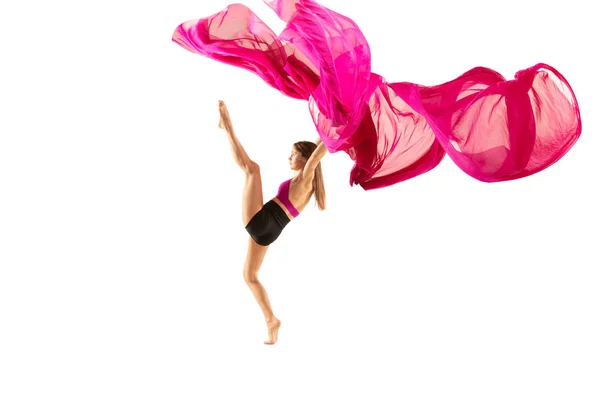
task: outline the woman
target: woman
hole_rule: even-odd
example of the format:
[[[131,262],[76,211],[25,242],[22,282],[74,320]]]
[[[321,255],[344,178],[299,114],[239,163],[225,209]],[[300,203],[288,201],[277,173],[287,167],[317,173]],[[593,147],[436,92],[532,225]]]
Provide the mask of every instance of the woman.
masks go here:
[[[269,245],[277,239],[286,225],[300,213],[307,205],[314,193],[319,210],[325,210],[325,194],[320,163],[327,150],[319,138],[316,143],[304,141],[294,143],[289,160],[291,169],[295,172],[294,177],[281,184],[277,195],[266,203],[263,202],[262,184],[259,166],[247,154],[235,134],[226,105],[223,101],[219,101],[220,122],[218,126],[227,132],[234,159],[246,175],[242,201],[242,220],[249,234],[248,247],[244,270],[244,279],[251,290],[263,313],[267,324],[269,340],[264,344],[275,344],[281,323],[274,315],[265,289],[258,280],[257,275]]]

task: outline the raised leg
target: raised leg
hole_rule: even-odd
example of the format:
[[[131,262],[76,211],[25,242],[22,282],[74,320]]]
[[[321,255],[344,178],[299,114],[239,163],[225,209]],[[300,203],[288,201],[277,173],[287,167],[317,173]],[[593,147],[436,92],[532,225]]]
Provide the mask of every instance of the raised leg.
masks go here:
[[[229,115],[228,109],[223,101],[219,101],[219,110],[220,116],[219,127],[227,132],[227,136],[231,146],[232,154],[236,163],[247,173],[252,164],[252,162],[236,135]]]
[[[252,217],[263,207],[263,200],[262,181],[260,171],[260,167],[254,162],[250,160],[250,166],[247,170],[242,199],[242,217],[244,226],[247,226]]]
[[[246,175],[242,199],[242,219],[245,227],[254,215],[262,208],[263,204],[262,181],[258,164],[251,160],[235,134],[226,105],[223,101],[219,101],[219,108],[220,116],[219,127],[225,130],[230,143],[233,157],[236,162],[245,173]]]
[[[251,290],[263,313],[267,324],[269,340],[264,342],[266,344],[275,344],[277,340],[278,332],[281,322],[275,317],[266,291],[258,279],[258,272],[264,259],[268,246],[261,246],[257,244],[250,238],[249,238],[247,255],[243,273],[244,279]]]

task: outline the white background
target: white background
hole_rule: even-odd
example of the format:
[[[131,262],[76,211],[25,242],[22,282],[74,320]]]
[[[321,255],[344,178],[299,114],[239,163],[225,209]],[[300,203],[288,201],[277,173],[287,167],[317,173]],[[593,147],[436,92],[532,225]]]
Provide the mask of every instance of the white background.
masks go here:
[[[483,184],[463,173],[447,158],[430,173],[385,189],[369,191],[348,184],[352,163],[345,153],[328,154],[323,161],[328,211],[320,212],[313,202],[268,251],[260,274],[282,326],[276,346],[262,345],[267,336],[262,314],[241,276],[248,238],[241,221],[241,194],[244,175],[234,163],[224,133],[218,130],[217,99],[226,100],[238,135],[251,157],[261,165],[265,200],[273,196],[280,182],[291,176],[287,162],[292,142],[317,138],[305,101],[287,98],[248,72],[190,53],[171,41],[173,30],[184,21],[208,16],[227,6],[227,1],[110,1],[96,2],[3,2],[0,8],[0,337],[0,399],[343,399],[598,399],[600,395],[600,291],[598,160],[599,99],[596,30],[592,2],[510,1],[506,2],[425,0],[414,2],[327,0],[323,4],[357,21],[372,49],[373,71],[393,81],[408,81],[431,85],[445,82],[478,65],[493,68],[507,77],[540,61],[554,66],[570,81],[581,105],[583,136],[562,160],[537,175],[511,182]],[[261,1],[243,1],[278,32],[284,25]]]

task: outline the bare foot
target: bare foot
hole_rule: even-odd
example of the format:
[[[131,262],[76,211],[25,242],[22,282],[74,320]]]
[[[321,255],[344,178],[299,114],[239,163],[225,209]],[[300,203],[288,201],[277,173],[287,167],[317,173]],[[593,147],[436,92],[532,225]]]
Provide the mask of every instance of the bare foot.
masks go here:
[[[220,115],[219,128],[224,129],[228,128],[227,127],[226,121],[229,121],[229,114],[227,108],[225,104],[222,100],[219,100],[219,111]]]
[[[281,321],[274,317],[267,323],[268,329],[269,340],[264,342],[264,344],[268,344],[271,345],[277,343],[278,331],[281,325]]]

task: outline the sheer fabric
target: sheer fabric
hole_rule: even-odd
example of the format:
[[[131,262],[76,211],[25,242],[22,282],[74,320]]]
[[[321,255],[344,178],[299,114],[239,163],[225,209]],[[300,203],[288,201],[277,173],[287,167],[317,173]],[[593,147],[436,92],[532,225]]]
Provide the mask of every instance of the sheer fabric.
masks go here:
[[[565,78],[554,68],[545,64],[538,64],[520,71],[510,81],[490,68],[476,67],[451,81],[433,87],[407,82],[390,83],[371,71],[370,51],[366,38],[352,20],[311,0],[274,0],[266,2],[287,25],[278,36],[246,6],[234,3],[215,15],[182,23],[173,34],[173,41],[189,51],[251,71],[286,96],[306,101],[317,130],[329,152],[345,151],[355,163],[350,175],[350,184],[360,185],[366,190],[385,187],[422,174],[437,166],[446,153],[461,170],[474,178],[486,182],[505,181],[524,177],[539,172],[559,160],[574,144],[581,134],[580,112],[574,92]]]

